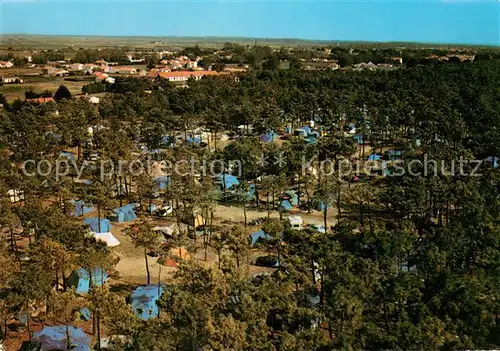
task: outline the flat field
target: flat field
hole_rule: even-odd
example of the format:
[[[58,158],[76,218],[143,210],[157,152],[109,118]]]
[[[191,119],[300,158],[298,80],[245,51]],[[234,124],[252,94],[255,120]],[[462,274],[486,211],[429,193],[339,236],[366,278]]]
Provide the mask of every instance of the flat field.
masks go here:
[[[31,89],[39,93],[48,90],[54,93],[60,85],[65,85],[70,91],[74,95],[82,94],[82,87],[94,80],[71,81],[66,78],[60,77],[29,77],[23,76],[24,82],[23,84],[7,84],[0,87],[0,92],[6,97],[8,101],[12,101],[16,99],[24,100],[25,96],[24,95],[25,91]]]

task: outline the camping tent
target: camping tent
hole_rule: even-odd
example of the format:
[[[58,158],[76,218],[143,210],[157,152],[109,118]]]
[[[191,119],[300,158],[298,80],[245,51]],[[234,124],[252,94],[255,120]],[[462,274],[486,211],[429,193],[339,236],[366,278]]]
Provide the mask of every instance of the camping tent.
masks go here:
[[[293,208],[289,200],[282,200],[280,204],[280,208],[278,208],[282,211],[287,211],[287,212],[292,210]]]
[[[76,157],[74,153],[70,152],[61,151],[59,156],[60,158],[64,158],[71,161],[76,160]]]
[[[363,143],[363,135],[361,134],[356,134],[355,136],[354,134],[354,139],[357,144],[362,145]]]
[[[294,130],[294,135],[296,136],[303,137],[307,137],[308,135],[308,131],[307,131],[302,128],[298,128]],[[308,126],[307,128],[309,128]]]
[[[225,184],[225,189],[230,189],[234,186],[238,186],[240,183],[236,176],[229,174],[218,174],[217,177],[217,183],[221,185],[224,188],[223,184]]]
[[[331,205],[332,204],[328,203],[325,208],[325,203],[321,200],[319,201],[317,201],[316,205],[316,209],[319,211],[324,211],[326,209],[330,208]]]
[[[184,259],[185,260],[190,259],[190,256],[186,248],[182,247],[175,247],[170,249],[168,254],[160,256],[157,261],[157,263],[168,267],[174,267],[178,266],[180,260]]]
[[[260,136],[260,140],[263,142],[270,142],[274,141],[277,136],[275,132],[273,131],[272,131],[265,133]]]
[[[169,186],[171,182],[171,178],[168,176],[160,176],[154,179],[155,187],[156,188],[160,190],[164,190],[165,189]]]
[[[90,272],[83,268],[80,268],[72,272],[67,282],[68,286],[75,289],[76,294],[85,294],[89,291],[91,284],[94,286],[102,286],[108,278],[108,273],[100,267],[94,267]]]
[[[382,160],[382,156],[378,154],[371,154],[370,156],[369,154],[368,161],[380,161]]]
[[[169,255],[173,257],[176,257],[184,259],[189,259],[190,257],[190,256],[186,248],[182,247],[174,247],[176,248],[171,248],[169,251]]]
[[[163,292],[163,286],[154,285],[138,286],[131,296],[131,301],[132,309],[135,315],[139,318],[143,320],[148,320],[157,317],[158,313],[158,307],[157,302]]]
[[[304,141],[308,144],[313,145],[317,143],[317,138],[315,136],[311,135],[312,136],[309,136],[305,138],[304,137]]]
[[[186,142],[190,144],[199,144],[201,143],[201,139],[198,137],[194,137],[192,138],[190,137],[186,139]]]
[[[193,224],[195,228],[197,228],[205,225],[205,221],[203,217],[204,216],[199,215],[195,215],[193,218]]]
[[[260,231],[255,232],[250,235],[250,238],[251,246],[255,246],[259,240],[269,240],[273,238],[262,230],[258,230]]]
[[[149,205],[148,206],[148,213],[152,214],[156,212],[158,207],[157,206],[156,204],[152,203]]]
[[[111,230],[111,224],[109,220],[104,218],[101,218],[100,223],[100,229],[99,226],[99,221],[97,217],[92,217],[90,218],[86,218],[84,219],[84,223],[88,224],[93,232],[98,233],[103,233],[110,232]]]
[[[289,202],[290,200],[291,205],[296,206],[298,205],[298,197],[297,193],[293,190],[290,190],[285,192],[285,195],[289,197],[290,198]]]
[[[93,232],[90,234],[97,240],[98,240],[102,241],[106,243],[108,247],[114,247],[119,245],[120,243],[118,239],[110,232],[99,233]]]
[[[484,160],[488,162],[494,167],[492,168],[498,168],[500,163],[500,158],[498,157],[489,156]]]
[[[179,231],[178,225],[174,223],[174,224],[169,225],[165,226],[155,226],[152,230],[156,232],[161,233],[164,238],[172,238],[174,234],[175,233],[179,233],[180,229]]]
[[[41,347],[40,351],[61,350],[67,350],[67,330],[69,335],[72,351],[91,351],[90,343],[90,339],[81,328],[77,328],[70,326],[46,326],[40,331],[34,332],[32,341],[41,343]]]
[[[70,201],[74,206],[73,216],[81,216],[89,213],[93,211],[95,209],[91,206],[87,206],[83,201],[79,200],[79,201],[72,200]]]
[[[387,153],[388,158],[393,161],[401,158],[402,154],[402,150],[390,149]]]
[[[120,222],[128,222],[136,219],[137,217],[134,210],[136,206],[135,204],[129,204],[122,207],[113,210],[114,215],[112,218],[113,221]]]
[[[247,200],[249,201],[253,199],[255,195],[255,184],[250,184],[248,194]]]
[[[159,144],[159,147],[162,148],[167,148],[173,146],[173,144],[170,137],[168,136],[163,136]]]

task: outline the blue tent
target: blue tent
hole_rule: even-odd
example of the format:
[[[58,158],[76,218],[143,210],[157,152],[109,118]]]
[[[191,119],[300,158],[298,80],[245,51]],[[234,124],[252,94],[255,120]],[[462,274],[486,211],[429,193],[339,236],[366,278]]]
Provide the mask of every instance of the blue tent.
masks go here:
[[[91,314],[90,310],[86,307],[82,307],[84,308],[81,308],[79,312],[80,312],[80,317],[85,320],[88,321],[91,319]]]
[[[163,136],[159,144],[160,149],[161,148],[165,148],[172,147],[173,145],[173,143],[170,137],[168,136]]]
[[[157,302],[163,292],[163,286],[154,285],[138,286],[131,296],[131,303],[132,309],[135,315],[139,318],[143,320],[147,320],[152,319],[157,317],[158,313],[158,307]]]
[[[90,218],[86,218],[84,219],[84,223],[88,224],[93,232],[98,233],[103,233],[110,232],[112,227],[110,222],[108,219],[102,218],[100,221],[100,232],[99,229],[99,222],[97,217],[94,217]]]
[[[317,143],[317,138],[311,135],[306,138],[304,138],[304,142],[305,141],[309,144],[313,145]]]
[[[280,204],[280,210],[290,212],[293,208],[289,200],[282,200]]]
[[[100,267],[96,267],[91,269],[90,276],[88,271],[84,268],[80,268],[72,272],[67,282],[68,286],[75,289],[76,294],[85,294],[89,292],[90,286],[102,286],[106,281],[108,277],[108,273]]]
[[[309,136],[312,132],[312,128],[311,130],[310,126],[306,126],[308,125],[300,127],[300,129],[304,130]]]
[[[40,331],[34,332],[32,340],[34,342],[39,342],[42,346],[40,351],[59,350],[67,350],[67,337],[66,332],[68,328],[71,347],[72,345],[71,351],[91,351],[90,343],[90,339],[81,328],[77,328],[70,326],[46,326]]]
[[[485,161],[489,162],[493,167],[494,168],[498,168],[500,163],[499,164],[500,158],[498,157],[494,156],[490,156],[486,158]]]
[[[270,235],[266,234],[265,234],[263,230],[258,230],[260,231],[255,232],[250,235],[251,246],[255,246],[255,245],[258,241],[262,239],[265,240],[269,240],[273,238]]]
[[[88,206],[82,201],[81,200],[77,201],[72,200],[70,201],[73,205],[74,203],[74,210],[73,215],[76,216],[81,216],[89,213],[93,211],[95,209],[91,206]]]
[[[290,202],[293,206],[297,206],[298,204],[298,197],[297,193],[293,190],[288,190],[290,191],[286,191],[285,194],[286,196],[290,197]]]
[[[274,141],[275,138],[277,138],[277,136],[275,132],[271,131],[266,133],[260,136],[260,140],[263,142],[270,142]]]
[[[137,216],[134,210],[136,206],[135,204],[129,204],[122,207],[113,210],[114,216],[112,217],[113,221],[120,222],[128,222],[136,219],[138,217]]]
[[[249,201],[252,200],[255,195],[255,184],[250,184],[248,194],[248,198],[247,198]]]
[[[325,207],[325,203],[322,201],[318,201],[317,205],[316,207],[318,211],[324,211],[325,209],[329,209],[331,206],[331,204],[327,204]]]
[[[229,174],[218,174],[217,177],[217,181],[221,186],[222,187],[224,186],[223,183],[225,184],[225,189],[230,189],[234,186],[238,186],[240,183],[236,176]]]
[[[392,149],[388,151],[388,155],[390,160],[395,160],[401,158],[402,154],[402,150],[400,150]]]
[[[148,212],[151,214],[155,212],[156,212],[157,208],[157,206],[153,203],[149,205],[148,208]]]
[[[307,131],[301,128],[298,128],[294,130],[294,135],[301,137],[307,137],[309,135]]]
[[[355,135],[354,136],[354,140],[355,140],[357,144],[362,145],[363,143],[363,135],[361,134],[357,134]]]
[[[186,142],[190,144],[199,144],[201,143],[201,139],[198,137],[194,137],[192,138],[190,137],[186,139]]]
[[[378,154],[371,154],[370,156],[369,154],[368,161],[380,161],[382,160],[382,156]]]
[[[158,189],[163,190],[167,188],[170,184],[171,183],[171,179],[170,176],[161,176],[154,179],[155,187]]]
[[[315,137],[316,139],[320,137],[320,133],[317,131],[311,131],[309,134],[310,137]]]
[[[61,151],[59,156],[62,158],[65,158],[69,160],[76,160],[76,157],[74,153],[70,152]]]

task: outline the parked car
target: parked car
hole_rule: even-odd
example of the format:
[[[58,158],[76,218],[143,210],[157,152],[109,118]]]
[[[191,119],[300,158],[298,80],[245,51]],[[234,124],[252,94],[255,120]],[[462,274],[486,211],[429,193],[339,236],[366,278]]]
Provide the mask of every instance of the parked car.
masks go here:
[[[165,217],[172,213],[173,212],[173,208],[171,206],[167,206],[167,205],[165,206],[159,206],[157,209],[157,215],[161,217]]]
[[[280,263],[278,262],[278,258],[275,256],[261,256],[256,259],[255,264],[257,266],[267,267],[274,268],[278,268],[280,267]]]
[[[315,232],[322,233],[326,233],[326,231],[324,225],[318,224],[310,224],[306,227],[308,228]]]

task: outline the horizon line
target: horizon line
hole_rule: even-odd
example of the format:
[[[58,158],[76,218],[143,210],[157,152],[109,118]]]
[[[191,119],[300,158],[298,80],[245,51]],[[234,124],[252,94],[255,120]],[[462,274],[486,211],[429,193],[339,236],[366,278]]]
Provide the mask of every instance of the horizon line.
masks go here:
[[[194,36],[164,35],[120,35],[98,34],[54,34],[32,33],[0,33],[0,40],[2,37],[17,36],[50,37],[56,38],[59,37],[66,37],[83,38],[87,37],[100,38],[154,38],[187,39],[203,41],[205,40],[224,41],[231,42],[232,40],[255,41],[261,40],[266,41],[294,41],[308,43],[312,44],[317,43],[333,44],[337,43],[348,44],[374,44],[378,45],[382,44],[393,45],[399,44],[414,45],[454,46],[479,47],[500,48],[500,43],[496,44],[474,43],[432,42],[404,41],[377,41],[355,40],[327,39],[294,38],[290,37],[256,37],[234,36]]]

